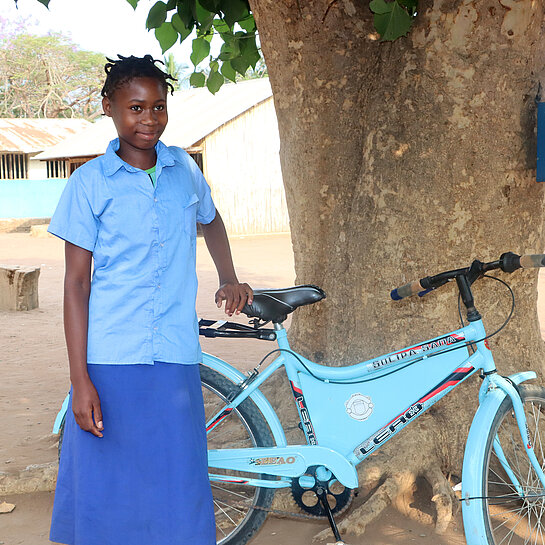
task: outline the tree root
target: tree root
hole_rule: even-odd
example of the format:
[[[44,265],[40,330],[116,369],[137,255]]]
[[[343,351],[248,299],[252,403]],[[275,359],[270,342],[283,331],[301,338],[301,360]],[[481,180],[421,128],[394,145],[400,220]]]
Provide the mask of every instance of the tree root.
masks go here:
[[[364,501],[355,500],[354,506],[338,525],[339,530],[343,536],[348,533],[362,536],[367,525],[376,519],[390,504],[406,516],[423,524],[434,525],[436,533],[444,534],[452,518],[455,497],[450,484],[440,469],[441,465],[438,453],[432,451],[429,456],[421,457],[421,451],[413,450],[414,456],[408,456],[406,449],[394,449],[392,444],[388,446],[360,466],[360,491],[365,490]],[[416,499],[415,492],[423,492],[417,489],[417,481],[420,477],[430,485],[432,497]],[[332,531],[328,528],[315,535],[314,542],[332,538]],[[435,517],[425,508],[430,507],[430,500],[434,507]]]
[[[381,484],[368,501],[349,515],[338,524],[339,531],[342,533],[349,532],[359,535],[363,534],[368,523],[378,517],[383,510],[391,504],[393,498],[399,492],[399,486],[395,479],[389,477],[385,482]],[[313,541],[317,541],[329,538],[333,535],[330,527],[314,536]]]

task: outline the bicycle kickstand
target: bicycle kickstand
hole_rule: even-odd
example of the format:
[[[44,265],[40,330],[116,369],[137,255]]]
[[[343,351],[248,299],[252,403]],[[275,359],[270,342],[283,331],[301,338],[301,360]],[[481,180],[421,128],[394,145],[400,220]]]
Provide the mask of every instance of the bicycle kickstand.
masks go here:
[[[327,498],[327,494],[325,488],[319,486],[316,491],[316,493],[325,511],[332,531],[335,539],[337,540],[335,544],[331,545],[348,545],[342,539],[335,521],[330,507]]]

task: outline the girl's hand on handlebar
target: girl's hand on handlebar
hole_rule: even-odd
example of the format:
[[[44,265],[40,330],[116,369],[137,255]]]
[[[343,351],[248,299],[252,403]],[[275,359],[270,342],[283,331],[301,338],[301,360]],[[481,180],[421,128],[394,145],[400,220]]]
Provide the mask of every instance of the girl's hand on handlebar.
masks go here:
[[[215,301],[218,308],[221,308],[223,301],[225,301],[225,313],[232,317],[234,312],[238,316],[246,303],[251,304],[253,300],[253,289],[246,283],[228,282],[221,285],[215,295]]]
[[[89,432],[98,437],[103,437],[103,428],[102,415],[100,401],[97,391],[90,379],[86,379],[81,384],[73,385],[72,402],[72,409],[77,423],[82,430]]]

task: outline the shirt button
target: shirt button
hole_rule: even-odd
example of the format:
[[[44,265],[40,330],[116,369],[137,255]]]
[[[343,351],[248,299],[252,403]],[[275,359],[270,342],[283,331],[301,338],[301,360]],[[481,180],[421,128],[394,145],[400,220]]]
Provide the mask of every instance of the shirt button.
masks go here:
[[[158,331],[158,327],[157,327],[152,328],[156,331],[157,329]]]
[[[159,288],[161,288],[161,285],[159,284],[156,286]]]
[[[164,247],[164,243],[160,243],[160,246],[163,247]]]
[[[154,198],[154,202],[158,202],[158,199],[156,198]]]

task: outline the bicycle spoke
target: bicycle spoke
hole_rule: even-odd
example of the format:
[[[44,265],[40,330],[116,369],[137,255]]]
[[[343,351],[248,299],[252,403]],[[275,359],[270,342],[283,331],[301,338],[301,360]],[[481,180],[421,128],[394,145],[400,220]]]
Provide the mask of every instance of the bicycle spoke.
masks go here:
[[[245,499],[248,500],[248,497],[243,495],[244,494],[237,493],[232,490],[227,490],[226,488],[216,485],[218,484],[212,483],[211,482],[211,487],[214,488],[221,490],[231,495],[237,496]]]
[[[512,408],[507,408],[490,434],[488,441],[490,452],[487,464],[486,485],[483,495],[487,497],[486,505],[490,545],[545,545],[545,531],[543,527],[545,515],[545,490],[528,457],[525,443],[526,439],[521,436]],[[523,406],[527,422],[529,438],[532,442],[535,453],[542,468],[545,462],[545,445],[541,442],[545,437],[545,430],[540,429],[545,423],[544,415],[545,391],[540,388],[523,387],[524,391],[538,392],[535,399],[523,399]],[[503,464],[492,444],[494,440],[499,441],[503,454]]]

